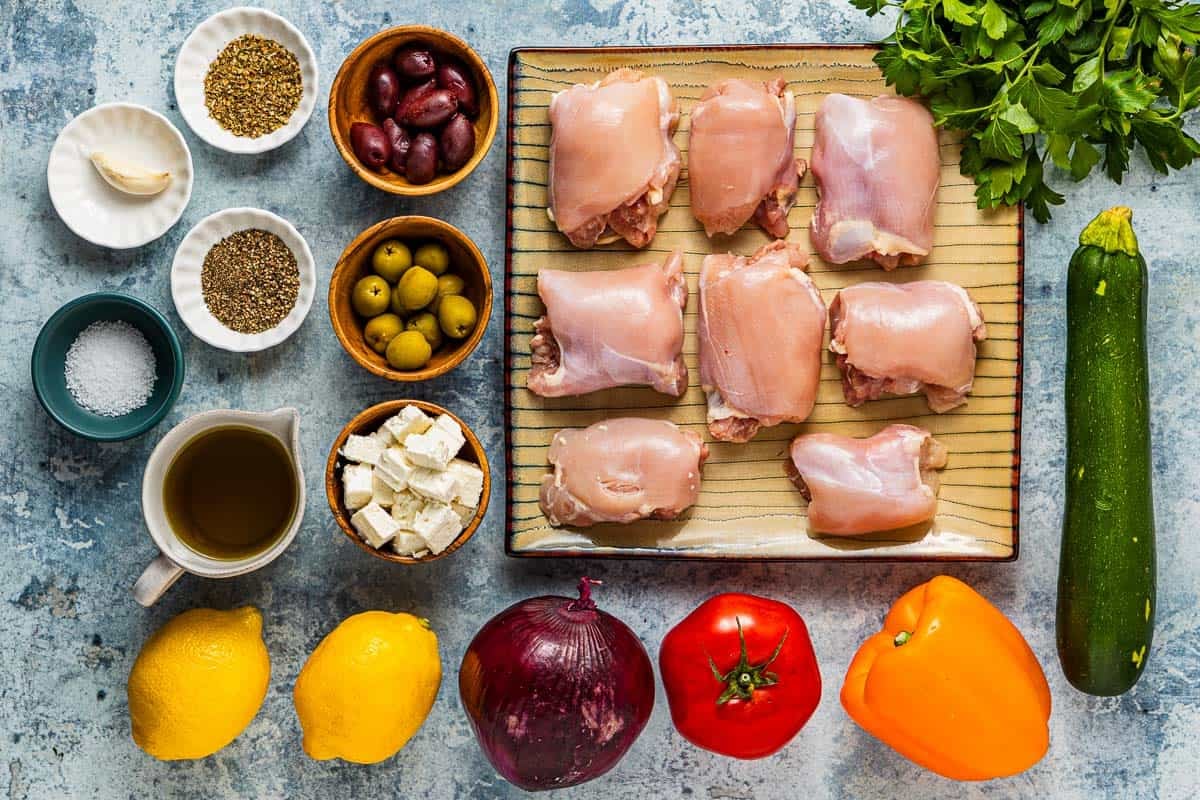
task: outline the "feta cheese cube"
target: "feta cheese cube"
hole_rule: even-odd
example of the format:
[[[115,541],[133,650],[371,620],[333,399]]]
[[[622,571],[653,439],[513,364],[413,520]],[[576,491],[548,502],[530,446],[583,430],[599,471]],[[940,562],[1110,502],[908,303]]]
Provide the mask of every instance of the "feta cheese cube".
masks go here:
[[[384,422],[383,427],[396,442],[403,443],[409,435],[424,433],[432,426],[433,420],[425,414],[417,406],[405,406],[399,413]]]
[[[471,508],[454,501],[451,506],[459,516],[464,526],[465,527],[474,517],[476,513],[476,508]]]
[[[368,504],[372,498],[372,470],[370,466],[357,464],[348,464],[343,468],[342,477],[344,489],[344,504],[351,511],[356,510]]]
[[[376,503],[372,502],[352,515],[351,523],[360,536],[372,546],[378,549],[388,542],[400,531],[400,527],[387,511]]]
[[[437,470],[445,470],[449,462],[458,452],[462,445],[442,427],[434,426],[424,433],[411,435],[405,440],[404,449],[409,460],[419,466]]]
[[[433,420],[433,424],[439,427],[456,439],[461,439],[467,442],[467,438],[462,435],[462,427],[448,414],[438,414],[438,419]]]
[[[405,451],[398,447],[391,447],[383,452],[376,467],[376,476],[397,492],[402,491],[407,487],[411,474],[417,468],[406,458]]]
[[[420,551],[427,550],[428,546],[424,539],[414,532],[408,531],[400,531],[392,541],[392,547],[395,552],[401,555],[412,556],[416,555]]]
[[[371,500],[384,508],[392,508],[396,492],[380,477],[378,467],[372,474],[372,495]]]
[[[381,427],[370,435],[378,441],[385,448],[394,445],[395,441],[391,434],[383,427]]]
[[[424,505],[424,500],[418,496],[408,491],[395,493],[391,514],[393,518],[401,525],[402,529],[410,531],[413,529],[413,523],[417,514]]]
[[[457,513],[448,504],[432,503],[426,505],[417,515],[414,526],[415,532],[424,539],[432,553],[437,554],[446,549],[457,537],[463,529],[463,525]]]
[[[454,499],[457,482],[452,474],[448,472],[422,468],[418,468],[411,475],[408,484],[409,490],[418,495],[447,505]]]
[[[456,483],[454,499],[473,510],[479,506],[483,485],[483,473],[479,466],[471,462],[454,457],[447,466],[447,473],[454,476]]]
[[[342,448],[342,455],[348,460],[373,466],[377,464],[384,449],[382,444],[372,436],[363,436],[350,434]]]

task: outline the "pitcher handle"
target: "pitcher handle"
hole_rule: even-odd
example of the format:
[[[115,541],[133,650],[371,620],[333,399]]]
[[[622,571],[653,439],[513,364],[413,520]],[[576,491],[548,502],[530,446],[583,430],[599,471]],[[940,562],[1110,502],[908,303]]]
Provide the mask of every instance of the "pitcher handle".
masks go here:
[[[150,607],[183,575],[184,569],[173,562],[166,556],[160,553],[145,569],[133,587],[133,594],[137,602],[144,607]]]

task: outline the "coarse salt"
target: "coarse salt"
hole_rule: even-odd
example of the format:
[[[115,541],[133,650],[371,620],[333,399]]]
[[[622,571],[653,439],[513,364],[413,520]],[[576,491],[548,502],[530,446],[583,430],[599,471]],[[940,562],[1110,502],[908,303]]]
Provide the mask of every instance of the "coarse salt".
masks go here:
[[[65,362],[66,384],[75,402],[85,409],[101,416],[114,417],[125,415],[145,405],[152,393],[156,379],[156,360],[152,349],[142,332],[129,323],[121,320],[93,322],[79,334],[67,351]]]

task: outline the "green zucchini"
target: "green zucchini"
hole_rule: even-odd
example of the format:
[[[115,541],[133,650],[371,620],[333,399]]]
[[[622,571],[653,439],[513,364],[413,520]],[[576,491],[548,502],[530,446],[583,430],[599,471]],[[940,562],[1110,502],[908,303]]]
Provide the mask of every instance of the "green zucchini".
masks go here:
[[[1156,605],[1156,576],[1146,338],[1147,266],[1139,251],[1128,208],[1116,207],[1102,213],[1085,228],[1069,266],[1067,292],[1067,350],[1065,392],[1066,430],[1066,483],[1057,608],[1057,647],[1064,674],[1074,687],[1089,694],[1108,696],[1126,693],[1140,677],[1149,658]]]

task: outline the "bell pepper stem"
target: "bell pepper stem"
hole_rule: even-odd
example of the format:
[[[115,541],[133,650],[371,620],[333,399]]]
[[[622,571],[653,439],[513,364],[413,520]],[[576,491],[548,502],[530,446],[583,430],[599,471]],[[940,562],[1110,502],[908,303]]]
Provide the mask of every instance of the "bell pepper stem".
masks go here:
[[[912,638],[912,633],[908,631],[902,631],[896,635],[893,641],[895,647],[900,647],[907,643]]]
[[[710,668],[715,679],[726,686],[717,699],[717,705],[722,705],[734,699],[750,700],[755,690],[766,686],[777,685],[779,676],[767,669],[778,657],[789,634],[789,629],[785,629],[784,633],[767,660],[760,664],[751,664],[748,657],[748,652],[743,629],[739,617],[734,617],[738,630],[740,655],[738,663],[725,674],[720,671],[710,654],[708,658]]]

